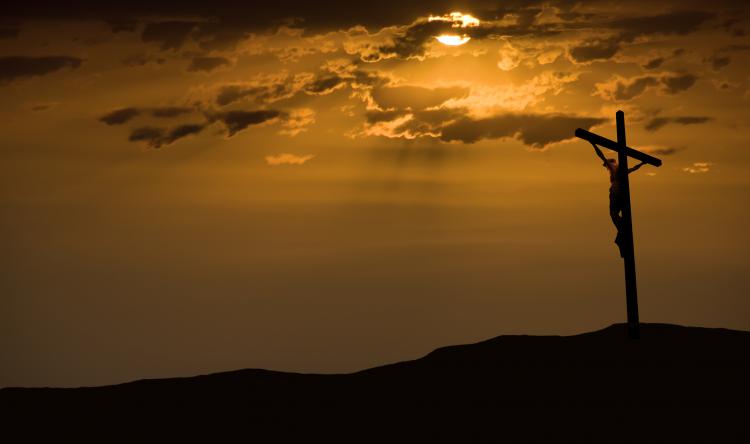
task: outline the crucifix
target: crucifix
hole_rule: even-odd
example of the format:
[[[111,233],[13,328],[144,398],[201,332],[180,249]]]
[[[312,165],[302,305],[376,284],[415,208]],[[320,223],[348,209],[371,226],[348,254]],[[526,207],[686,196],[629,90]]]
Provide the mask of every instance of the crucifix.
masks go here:
[[[636,276],[631,212],[629,183],[628,174],[644,164],[648,164],[658,167],[662,164],[661,160],[627,146],[626,141],[623,111],[616,111],[617,142],[579,128],[575,130],[575,136],[590,142],[594,147],[598,155],[604,159],[605,165],[613,176],[613,187],[610,191],[610,211],[618,232],[616,242],[620,250],[620,254],[624,261],[628,336],[632,339],[639,339],[639,322],[637,300]],[[601,153],[597,146],[605,147],[618,153],[617,163],[607,161]],[[628,157],[640,160],[641,164],[629,170],[628,165]]]

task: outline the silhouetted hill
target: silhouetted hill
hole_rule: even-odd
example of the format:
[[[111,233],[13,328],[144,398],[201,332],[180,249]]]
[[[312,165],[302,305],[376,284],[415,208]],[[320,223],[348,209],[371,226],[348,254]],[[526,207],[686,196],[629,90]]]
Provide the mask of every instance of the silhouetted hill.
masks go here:
[[[145,440],[229,436],[257,442],[477,442],[750,442],[750,332],[674,326],[663,324],[643,324],[640,341],[628,340],[622,323],[595,332],[572,336],[502,336],[475,344],[443,347],[421,358],[349,374],[329,375],[284,373],[264,370],[241,370],[194,377],[137,381],[113,386],[69,389],[41,388],[7,388],[0,391],[4,422],[29,436],[39,433],[104,441],[120,438]]]

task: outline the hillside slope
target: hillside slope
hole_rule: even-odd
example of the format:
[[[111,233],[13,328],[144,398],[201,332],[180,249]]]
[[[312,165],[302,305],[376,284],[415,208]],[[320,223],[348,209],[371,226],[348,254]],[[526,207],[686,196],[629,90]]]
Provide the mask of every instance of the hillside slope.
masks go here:
[[[41,388],[7,388],[0,391],[0,403],[6,423],[19,427],[28,435],[51,432],[91,439],[143,436],[156,433],[171,437],[237,435],[266,442],[313,441],[380,442],[466,442],[480,440],[519,442],[749,442],[750,395],[750,332],[674,326],[663,324],[643,324],[640,341],[627,340],[624,325],[620,324],[595,332],[572,336],[502,336],[475,344],[446,347],[414,360],[341,375],[294,374],[264,370],[242,370],[185,378],[137,381],[113,386],[69,389]]]

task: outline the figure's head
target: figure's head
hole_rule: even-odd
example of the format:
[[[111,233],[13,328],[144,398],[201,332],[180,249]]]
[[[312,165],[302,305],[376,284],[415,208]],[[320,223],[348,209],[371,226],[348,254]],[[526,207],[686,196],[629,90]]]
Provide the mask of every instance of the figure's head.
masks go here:
[[[609,158],[605,161],[611,166],[616,167],[617,165],[617,160],[613,158]]]

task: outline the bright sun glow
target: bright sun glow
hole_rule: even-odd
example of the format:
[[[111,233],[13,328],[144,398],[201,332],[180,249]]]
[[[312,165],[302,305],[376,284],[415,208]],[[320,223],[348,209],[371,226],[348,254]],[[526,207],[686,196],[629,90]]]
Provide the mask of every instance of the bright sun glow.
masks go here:
[[[454,12],[441,16],[430,16],[427,20],[431,22],[437,21],[450,22],[452,28],[463,28],[479,26],[480,22],[478,19],[470,15],[459,12]],[[465,34],[460,35],[452,34],[445,34],[435,37],[440,43],[451,46],[459,46],[468,42],[471,38]]]
[[[436,37],[435,37],[440,43],[451,46],[458,46],[462,45],[466,43],[471,39],[467,35],[462,36],[456,35],[441,35]]]

